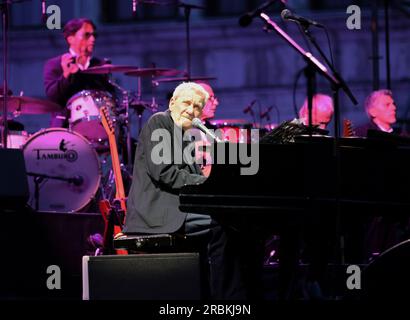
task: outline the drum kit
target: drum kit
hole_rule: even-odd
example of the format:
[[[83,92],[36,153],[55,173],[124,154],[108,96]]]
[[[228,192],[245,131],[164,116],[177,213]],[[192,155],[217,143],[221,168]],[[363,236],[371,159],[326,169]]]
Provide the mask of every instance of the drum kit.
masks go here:
[[[108,137],[100,119],[100,108],[106,107],[119,130],[126,133],[116,137],[127,141],[118,141],[118,145],[127,146],[126,155],[131,154],[129,120],[129,109],[134,108],[141,119],[142,112],[147,109],[156,112],[156,105],[142,101],[130,101],[128,97],[129,91],[121,90],[124,97],[117,99],[109,92],[96,90],[83,90],[70,98],[64,107],[50,101],[23,96],[8,96],[7,109],[8,113],[13,115],[13,120],[20,115],[56,114],[69,109],[68,128],[52,128],[42,129],[31,135],[22,130],[18,131],[9,125],[9,130],[7,136],[7,148],[22,149],[25,158],[30,194],[28,205],[38,211],[69,212],[83,212],[88,210],[94,205],[97,198],[109,198],[114,196],[115,181],[111,169],[104,173],[104,165],[110,166],[106,161],[109,157]],[[133,66],[113,65],[108,64],[89,68],[81,72],[92,74],[110,74],[114,72],[119,72],[134,77],[151,77],[153,82],[157,85],[162,82],[175,82],[214,79],[210,77],[174,77],[181,74],[179,70],[160,68],[138,68]],[[130,168],[123,167],[124,173],[131,179]],[[141,97],[140,88],[137,97]],[[167,78],[156,78],[162,76]]]

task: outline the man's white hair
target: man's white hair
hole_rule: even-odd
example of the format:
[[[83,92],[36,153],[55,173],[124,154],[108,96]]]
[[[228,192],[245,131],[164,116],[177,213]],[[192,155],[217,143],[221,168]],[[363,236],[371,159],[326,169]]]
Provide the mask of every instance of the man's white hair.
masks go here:
[[[318,93],[313,96],[313,102],[312,106],[313,108],[313,113],[321,113],[328,114],[330,118],[331,116],[332,118],[334,112],[333,101],[331,97],[327,95],[319,93]],[[302,118],[308,118],[308,99],[306,98],[303,105],[299,111],[299,117]]]
[[[190,90],[195,92],[198,93],[204,97],[204,107],[207,102],[209,98],[209,93],[200,85],[194,82],[183,82],[176,87],[173,93],[173,98],[176,98],[184,91]]]

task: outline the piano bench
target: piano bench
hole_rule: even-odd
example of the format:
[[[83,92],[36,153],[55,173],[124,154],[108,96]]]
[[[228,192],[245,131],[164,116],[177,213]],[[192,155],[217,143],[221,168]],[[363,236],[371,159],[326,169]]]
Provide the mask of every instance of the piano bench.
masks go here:
[[[177,234],[129,234],[127,235],[122,235],[114,239],[113,243],[115,249],[121,249],[126,250],[130,253],[156,253],[179,252],[189,252],[196,251],[193,246],[190,245],[190,242],[185,235]]]

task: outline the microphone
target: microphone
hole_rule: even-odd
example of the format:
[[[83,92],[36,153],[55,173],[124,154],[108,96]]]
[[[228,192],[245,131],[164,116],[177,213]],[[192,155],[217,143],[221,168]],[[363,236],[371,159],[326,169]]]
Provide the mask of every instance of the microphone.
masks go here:
[[[192,125],[211,137],[212,138],[217,142],[222,142],[217,136],[204,125],[203,125],[202,121],[198,118],[194,118],[192,121]]]
[[[74,176],[73,178],[69,179],[69,182],[74,184],[76,186],[81,186],[84,182],[84,180],[82,176]]]
[[[252,108],[255,103],[256,103],[257,99],[256,99],[252,101],[247,107],[243,109],[243,113],[248,114],[246,113],[251,112],[251,114],[253,113]]]
[[[250,12],[248,12],[242,15],[239,19],[239,25],[243,27],[246,27],[252,23],[254,17],[260,14],[262,11],[266,9],[270,6],[276,1],[274,0],[269,0],[271,1],[267,1],[260,6],[254,10]]]
[[[323,28],[325,27],[321,24],[313,20],[311,20],[307,18],[302,17],[292,13],[290,10],[286,9],[285,9],[281,12],[281,16],[283,20],[287,20],[296,22],[302,25],[307,26],[312,25],[318,27]]]

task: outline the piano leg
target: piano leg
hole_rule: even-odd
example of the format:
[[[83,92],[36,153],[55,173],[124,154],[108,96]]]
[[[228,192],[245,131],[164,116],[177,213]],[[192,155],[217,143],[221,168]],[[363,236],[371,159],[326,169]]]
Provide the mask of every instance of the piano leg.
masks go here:
[[[218,226],[212,229],[212,236],[209,250],[211,274],[211,295],[213,299],[220,300],[263,300],[263,285],[262,281],[264,252],[264,238],[236,231],[228,227]]]
[[[280,235],[279,252],[279,276],[278,299],[282,301],[287,301],[293,298],[295,290],[299,264],[299,255],[301,239],[301,230],[298,228],[288,226],[284,226],[281,231]]]

